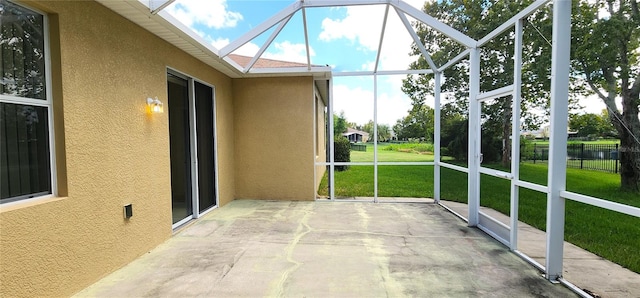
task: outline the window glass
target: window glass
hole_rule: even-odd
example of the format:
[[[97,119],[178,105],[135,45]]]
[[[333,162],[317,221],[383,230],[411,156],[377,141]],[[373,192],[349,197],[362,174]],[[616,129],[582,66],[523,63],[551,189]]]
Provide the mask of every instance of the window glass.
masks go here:
[[[198,173],[199,211],[202,212],[212,207],[216,204],[215,175],[215,142],[214,111],[213,88],[194,81],[195,93],[195,102],[197,145]]]
[[[45,17],[31,10],[5,0],[0,0],[0,203],[4,203],[53,193],[52,188],[52,172],[50,131],[51,127],[50,111],[52,102],[46,96],[45,41]]]
[[[0,94],[16,96],[37,99],[46,99],[45,61],[44,40],[44,21],[42,15],[7,1],[1,0],[0,5],[0,54],[2,58],[0,64]]]
[[[0,200],[31,197],[51,193],[50,167],[47,108],[34,106],[0,103],[0,132],[2,136],[0,140]]]

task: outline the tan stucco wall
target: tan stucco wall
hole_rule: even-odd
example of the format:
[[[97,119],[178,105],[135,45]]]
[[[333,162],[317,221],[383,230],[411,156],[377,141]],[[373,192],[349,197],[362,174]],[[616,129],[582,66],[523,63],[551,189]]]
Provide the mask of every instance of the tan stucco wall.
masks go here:
[[[233,80],[234,110],[236,177],[236,197],[249,199],[304,200],[315,200],[314,176],[313,118],[314,100],[313,81],[312,77],[292,77],[290,78],[268,78]]]
[[[56,117],[56,143],[62,147],[58,154],[58,163],[61,167],[60,191],[63,196],[30,204],[19,204],[0,208],[0,297],[69,296],[146,252],[171,236],[172,232],[168,121],[168,113],[152,115],[145,114],[145,98],[157,96],[167,106],[167,66],[216,86],[220,201],[222,205],[234,199],[234,129],[231,79],[216,71],[97,3],[72,1],[39,1],[33,6],[52,14],[53,23],[59,19],[59,34],[52,34],[52,45],[59,44],[58,62],[53,56],[54,74]],[[123,219],[123,205],[133,203],[133,217],[128,221]]]

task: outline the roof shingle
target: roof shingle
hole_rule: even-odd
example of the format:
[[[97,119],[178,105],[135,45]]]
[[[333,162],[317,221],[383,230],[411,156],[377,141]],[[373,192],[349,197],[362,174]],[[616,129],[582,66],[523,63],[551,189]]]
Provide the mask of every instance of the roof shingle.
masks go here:
[[[293,62],[277,60],[263,58],[259,58],[253,66],[253,68],[279,68],[302,67],[306,67],[309,66],[305,63]],[[229,54],[228,57],[232,59],[235,62],[244,67],[246,67],[249,63],[253,57],[244,56],[240,55],[233,54]],[[310,65],[313,66],[320,66],[318,65]]]

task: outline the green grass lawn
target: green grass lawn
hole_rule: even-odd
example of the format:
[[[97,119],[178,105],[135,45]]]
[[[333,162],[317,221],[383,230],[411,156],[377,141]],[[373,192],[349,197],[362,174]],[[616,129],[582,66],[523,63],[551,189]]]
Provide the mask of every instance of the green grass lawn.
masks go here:
[[[378,161],[383,162],[430,162],[434,161],[434,157],[432,153],[422,152],[423,153],[411,152],[401,152],[393,150],[387,150],[388,146],[393,146],[393,144],[381,143],[378,146]],[[373,162],[374,158],[374,149],[372,144],[367,143],[366,146],[367,152],[351,150],[351,162]],[[445,157],[446,160],[449,157]]]
[[[570,242],[640,274],[640,219],[573,201],[567,199],[566,210],[565,239]],[[379,185],[378,196],[383,197],[433,197],[433,166],[379,166]],[[619,191],[619,175],[576,169],[567,169],[567,190],[633,206],[640,207],[640,195]],[[348,171],[336,172],[336,195],[349,197],[358,196],[373,196],[373,166],[352,166]],[[546,194],[520,188],[519,219],[541,230],[545,230],[546,220]],[[481,175],[481,204],[509,215],[509,181],[491,176]],[[467,173],[441,168],[441,199],[467,203]],[[520,167],[521,180],[547,185],[547,165],[522,163]],[[327,181],[325,175],[320,188],[320,195],[327,195]]]
[[[616,163],[618,163],[618,172],[620,168],[619,160],[604,159],[600,160],[585,160],[571,159],[567,161],[567,166],[573,168],[594,169],[609,169],[613,172],[616,166]]]
[[[616,168],[616,161],[618,164],[618,172],[620,168],[619,160],[604,159],[598,160],[587,160],[571,159],[567,159],[567,167],[570,168],[581,169],[579,168],[590,170],[599,170],[605,172],[605,169],[613,172]],[[537,160],[535,164],[547,164],[548,160],[541,161]],[[534,164],[532,159],[527,161],[523,161],[523,163],[527,163]]]

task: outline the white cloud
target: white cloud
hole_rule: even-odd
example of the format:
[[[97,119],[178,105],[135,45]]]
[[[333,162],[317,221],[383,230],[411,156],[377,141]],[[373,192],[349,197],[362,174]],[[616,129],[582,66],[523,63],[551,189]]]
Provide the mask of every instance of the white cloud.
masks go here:
[[[307,63],[306,52],[306,45],[302,43],[292,43],[289,41],[284,41],[279,43],[273,43],[271,48],[263,54],[262,57],[263,58],[293,62]],[[253,57],[259,50],[260,46],[250,41],[232,53],[234,54]],[[208,36],[204,38],[210,39],[212,45],[218,49],[222,48],[230,43],[229,39],[225,38],[219,38],[214,40]],[[315,57],[315,51],[310,46],[310,56]]]
[[[228,38],[217,38],[215,39],[209,35],[208,35],[203,32],[196,30],[193,31],[206,40],[213,46],[217,49],[222,49],[231,42]],[[254,56],[258,51],[260,47],[254,43],[250,42],[237,49],[234,53],[239,55],[248,56]]]
[[[344,19],[335,19],[325,18],[322,22],[322,30],[318,38],[322,41],[329,42],[344,38],[359,46],[364,50],[375,51],[378,46],[380,34],[380,30],[374,28],[381,28],[382,20],[384,13],[384,6],[378,5],[370,6],[358,6],[346,8],[347,14]]]
[[[250,42],[242,46],[232,53],[245,56],[254,56],[259,50],[260,48],[257,44]]]
[[[375,61],[367,61],[366,63],[362,64],[361,69],[361,70],[366,71],[372,71],[374,69],[375,65]]]
[[[371,5],[369,6],[352,6],[346,7],[346,16],[342,19],[335,19],[325,18],[322,22],[322,30],[318,38],[320,41],[330,42],[344,38],[357,45],[359,49],[374,51],[378,49],[385,9],[385,5]],[[407,56],[412,40],[393,8],[389,8],[388,19],[384,43],[393,45],[391,47],[402,51],[401,55],[387,55],[386,60],[389,62],[404,62],[408,59],[394,61],[391,58],[395,56]],[[416,8],[421,10],[426,0],[407,0],[406,2]],[[380,59],[384,60],[385,56]],[[402,66],[406,67],[407,63]]]
[[[305,63],[307,62],[306,49],[306,45],[303,43],[292,43],[289,41],[284,41],[280,43],[275,43],[272,45],[275,51],[268,51],[264,53],[263,58],[293,62]],[[310,47],[309,49],[310,57],[315,57],[315,51]]]
[[[379,46],[382,22],[384,15],[384,6],[357,6],[345,8],[347,13],[345,17],[341,19],[335,19],[325,18],[322,22],[322,30],[318,38],[320,41],[329,42],[334,42],[343,39],[349,40],[358,50],[362,50],[376,52]],[[413,40],[403,24],[400,20],[395,12],[391,9],[388,16],[378,70],[398,70],[407,69],[410,63],[417,58],[408,55]],[[361,65],[363,70],[373,70],[376,61],[367,61]],[[418,8],[422,7],[425,1],[415,0],[411,4]]]
[[[338,114],[343,111],[346,117],[349,122],[354,122],[358,124],[364,124],[373,119],[373,91],[365,89],[359,86],[353,87],[350,85],[334,84],[333,88],[334,104],[334,112]]]
[[[364,124],[373,119],[373,107],[374,93],[365,87],[358,86],[354,87],[344,84],[336,84],[333,89],[334,101],[334,112],[338,114],[343,111],[348,121],[358,124]],[[393,126],[397,120],[407,115],[407,111],[411,108],[410,100],[401,92],[395,92],[391,93],[381,92],[378,96],[378,123]]]
[[[408,69],[410,63],[416,60],[417,56],[410,56],[409,54],[413,40],[410,34],[395,12],[392,15],[391,11],[387,22],[386,35],[385,33],[383,44],[380,55],[380,64],[378,68],[381,69],[395,70]],[[408,21],[412,21],[410,17]]]
[[[238,12],[229,11],[227,8],[226,0],[211,0],[207,1],[197,0],[179,0],[167,7],[166,10],[184,24],[193,29],[194,24],[201,24],[209,28],[213,28],[217,29],[235,27],[239,21],[243,20],[243,16]]]
[[[213,39],[209,37],[211,45],[218,49],[222,49],[222,48],[230,43],[230,40],[227,38],[221,38]]]
[[[378,96],[378,123],[382,124],[386,124],[391,127],[395,124],[397,120],[402,118],[406,116],[411,108],[411,104],[409,99],[400,92],[392,94],[383,93]]]

